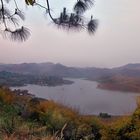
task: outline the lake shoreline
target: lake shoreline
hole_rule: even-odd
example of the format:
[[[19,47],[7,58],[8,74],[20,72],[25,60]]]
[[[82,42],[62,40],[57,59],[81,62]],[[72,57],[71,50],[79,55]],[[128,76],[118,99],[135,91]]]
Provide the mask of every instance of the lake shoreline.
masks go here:
[[[26,97],[26,98],[35,99],[39,101],[50,101],[48,99],[36,97],[34,94],[29,93],[29,92],[30,91],[26,90],[15,89],[13,90],[12,91],[15,96]],[[89,117],[98,117],[103,119],[107,119],[118,118],[124,115],[112,115],[105,112],[100,112],[99,115],[95,114],[92,114],[88,115],[90,114],[83,115],[85,114],[81,114],[82,116]],[[106,117],[102,117],[100,114],[102,113],[102,114],[106,114]],[[68,107],[70,106],[65,106]]]
[[[135,94],[130,93],[126,94],[123,92],[105,90],[97,88],[97,82],[95,82],[87,80],[79,79],[75,79],[69,78],[69,80],[74,81],[74,83],[69,85],[65,85],[53,87],[34,85],[29,85],[22,87],[13,87],[13,89],[21,89],[25,90],[26,88],[32,95],[32,93],[37,97],[46,99],[50,100],[54,100],[54,101],[62,104],[72,108],[77,108],[75,109],[80,110],[81,114],[94,115],[99,115],[99,113],[107,113],[110,115],[114,116],[118,116],[126,114],[130,114],[135,110],[136,106],[136,102],[135,97],[138,95],[134,93]]]
[[[117,85],[113,83],[108,82],[110,83],[106,82],[101,82],[97,80],[85,79],[86,80],[92,81],[93,82],[97,82],[97,88],[104,90],[113,91],[115,92],[116,91],[127,93],[133,93],[131,94],[135,93],[139,93],[140,95],[140,89],[136,89],[128,88],[127,86],[125,89],[123,85]]]

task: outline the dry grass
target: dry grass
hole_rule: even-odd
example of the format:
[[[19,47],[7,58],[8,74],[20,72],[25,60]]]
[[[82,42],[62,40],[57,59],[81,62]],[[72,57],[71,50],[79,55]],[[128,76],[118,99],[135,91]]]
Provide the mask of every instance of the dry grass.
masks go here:
[[[14,134],[10,136],[6,136],[2,139],[5,140],[63,140],[55,136],[49,136],[42,138],[36,138],[34,137],[30,138],[27,136],[21,136],[20,138],[16,136],[14,136]]]
[[[4,135],[3,140],[63,140],[63,132],[67,125],[66,123],[61,130],[61,135],[59,138],[57,135],[57,131],[54,135],[50,135],[42,137],[37,136],[33,136],[31,132],[27,129],[24,131],[25,130],[21,131],[18,131],[10,135]],[[36,129],[35,128],[34,133],[44,131],[42,130],[46,129],[46,127],[41,127],[43,128]]]
[[[136,101],[138,109],[139,107],[140,109],[140,96],[137,96]]]

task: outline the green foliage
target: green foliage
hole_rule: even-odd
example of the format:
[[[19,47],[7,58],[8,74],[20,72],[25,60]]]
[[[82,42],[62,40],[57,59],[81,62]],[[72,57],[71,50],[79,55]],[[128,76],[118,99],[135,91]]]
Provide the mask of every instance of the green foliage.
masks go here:
[[[15,106],[11,105],[4,104],[1,106],[0,119],[0,132],[2,133],[6,133],[8,135],[12,134],[18,127],[19,123],[19,118],[18,114],[19,112],[19,108]]]

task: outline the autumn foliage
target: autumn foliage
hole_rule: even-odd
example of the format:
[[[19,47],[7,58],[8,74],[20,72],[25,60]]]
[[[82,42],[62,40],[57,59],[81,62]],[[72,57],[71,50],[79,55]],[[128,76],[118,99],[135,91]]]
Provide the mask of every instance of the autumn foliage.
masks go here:
[[[140,104],[139,99],[137,100],[138,104],[137,108],[133,114],[129,116],[125,116],[110,118],[100,118],[96,116],[86,116],[80,115],[77,111],[70,108],[62,105],[53,101],[49,101],[44,99],[37,98],[24,95],[16,94],[8,88],[2,87],[0,89],[0,139],[5,140],[139,140],[140,136]]]

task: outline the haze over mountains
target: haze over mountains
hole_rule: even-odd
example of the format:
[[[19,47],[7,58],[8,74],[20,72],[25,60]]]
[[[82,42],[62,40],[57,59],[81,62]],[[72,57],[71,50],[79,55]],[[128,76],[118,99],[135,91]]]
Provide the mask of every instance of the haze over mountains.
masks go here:
[[[133,64],[129,64],[119,67],[108,69],[110,68],[106,68],[88,67],[83,68],[75,67],[70,67],[57,63],[58,64],[50,63],[24,63],[20,64],[0,64],[0,71],[5,71],[17,73],[24,74],[42,75],[57,76],[64,77],[81,78],[89,78],[94,79],[105,76],[119,75],[136,77],[140,77],[140,63]]]

